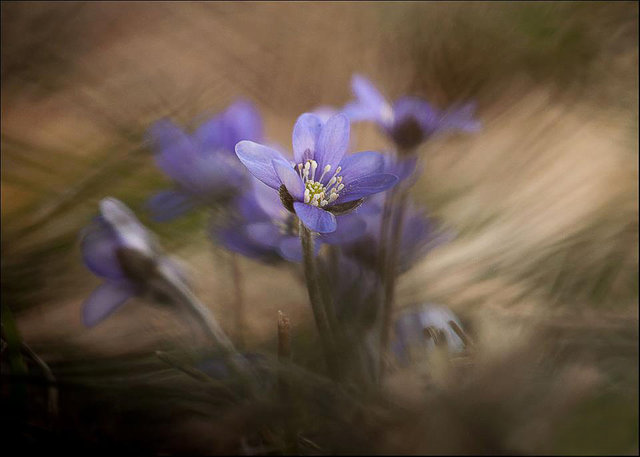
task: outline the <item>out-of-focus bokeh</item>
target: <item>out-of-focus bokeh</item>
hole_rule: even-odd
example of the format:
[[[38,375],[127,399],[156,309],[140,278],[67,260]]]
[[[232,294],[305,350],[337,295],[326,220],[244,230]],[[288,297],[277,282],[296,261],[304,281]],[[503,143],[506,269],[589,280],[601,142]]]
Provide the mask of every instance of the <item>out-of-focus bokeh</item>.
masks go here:
[[[473,380],[445,383],[440,397],[425,404],[445,411],[438,418],[413,412],[376,435],[378,452],[638,453],[638,4],[634,2],[409,2],[65,3],[2,3],[2,307],[10,309],[22,338],[58,373],[76,373],[90,359],[128,360],[156,349],[196,344],[187,327],[143,300],[132,301],[96,328],[86,329],[81,323],[81,303],[99,281],[82,266],[77,234],[97,212],[97,201],[108,195],[124,200],[159,237],[167,250],[183,258],[192,274],[196,291],[219,317],[224,328],[232,328],[234,266],[228,253],[208,240],[209,214],[205,209],[168,224],[153,223],[144,209],[145,199],[169,182],[156,167],[144,134],[152,122],[166,115],[182,125],[219,111],[241,96],[255,102],[264,117],[266,138],[290,150],[290,131],[298,115],[322,105],[341,106],[351,98],[350,79],[355,72],[369,77],[391,98],[413,93],[441,106],[474,99],[483,129],[475,134],[435,138],[420,150],[425,167],[411,195],[455,235],[399,278],[398,307],[430,301],[448,305],[472,328],[483,357]],[[239,259],[248,319],[246,333],[248,347],[272,350],[278,309],[287,313],[293,324],[293,338],[304,341],[311,315],[303,285],[290,269]],[[389,146],[373,125],[354,125],[355,150],[375,150]],[[410,374],[389,380],[389,392],[409,405],[421,395]],[[208,434],[196,420],[182,424],[176,435]],[[547,370],[544,375],[528,369],[542,360]],[[192,448],[203,453],[208,437]]]

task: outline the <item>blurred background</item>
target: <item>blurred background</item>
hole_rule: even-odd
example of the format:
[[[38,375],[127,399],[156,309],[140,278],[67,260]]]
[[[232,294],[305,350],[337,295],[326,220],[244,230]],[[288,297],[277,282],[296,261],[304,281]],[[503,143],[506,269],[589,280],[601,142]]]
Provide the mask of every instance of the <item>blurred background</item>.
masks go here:
[[[290,131],[298,115],[322,105],[341,106],[350,99],[351,74],[368,75],[391,100],[406,94],[422,96],[441,108],[458,101],[476,100],[482,132],[435,139],[420,149],[426,166],[411,195],[456,235],[399,278],[398,307],[429,301],[447,305],[465,320],[484,352],[473,381],[449,381],[432,403],[445,413],[391,422],[370,446],[377,452],[485,452],[633,454],[638,452],[638,4],[634,2],[419,2],[163,3],[2,2],[2,290],[3,324],[9,312],[22,338],[61,378],[122,377],[113,365],[139,364],[157,348],[196,347],[189,329],[167,312],[141,300],[132,301],[94,329],[83,328],[80,304],[100,281],[82,265],[77,234],[97,212],[97,202],[106,195],[122,199],[159,237],[164,247],[187,263],[196,291],[228,328],[232,326],[233,267],[229,254],[209,241],[206,209],[167,224],[153,223],[143,209],[144,200],[170,182],[156,167],[143,135],[153,121],[165,115],[187,127],[199,116],[216,113],[241,96],[255,102],[263,114],[267,139],[290,150]],[[247,347],[273,352],[278,309],[291,318],[294,344],[307,345],[311,315],[303,285],[287,268],[270,266],[240,258],[247,312]],[[182,420],[162,442],[150,443],[124,426],[140,422],[85,394],[63,394],[60,401],[78,395],[66,436],[88,443],[119,442],[157,452],[223,452],[226,448],[211,437],[212,431],[193,418]],[[389,379],[388,392],[397,404],[411,404],[416,395],[411,374]],[[358,151],[389,146],[372,125],[359,124],[352,128]],[[122,403],[122,392],[112,385],[107,398]],[[197,436],[186,449],[174,444],[187,436]]]

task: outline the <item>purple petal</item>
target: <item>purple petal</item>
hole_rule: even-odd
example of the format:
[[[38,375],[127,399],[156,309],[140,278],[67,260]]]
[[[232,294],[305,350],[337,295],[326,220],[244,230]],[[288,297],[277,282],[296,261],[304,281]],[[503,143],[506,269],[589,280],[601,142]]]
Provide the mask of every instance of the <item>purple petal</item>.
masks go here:
[[[225,127],[222,118],[218,115],[204,122],[197,128],[193,134],[193,138],[200,147],[202,152],[210,153],[217,152],[220,150],[225,149]],[[234,144],[232,147],[231,151],[233,151]]]
[[[337,111],[334,107],[328,106],[320,106],[315,109],[312,114],[314,114],[324,123],[330,118],[335,115],[338,114],[338,109]]]
[[[303,257],[301,243],[300,239],[296,237],[286,237],[280,242],[278,251],[282,257],[289,261],[298,263],[302,261]]]
[[[273,247],[278,246],[283,236],[278,228],[271,222],[261,222],[247,225],[246,227],[246,231],[249,237],[256,242],[256,243]]]
[[[364,219],[355,214],[347,214],[342,216],[337,216],[337,228],[335,232],[320,235],[319,239],[328,244],[344,244],[353,242],[366,232],[367,225]]]
[[[280,243],[278,251],[283,258],[289,261],[298,263],[303,261],[303,256],[300,238],[293,236],[283,237]],[[315,242],[314,245],[314,257],[317,255],[322,244],[321,242]]]
[[[366,107],[378,122],[386,126],[390,126],[393,122],[393,110],[388,102],[369,80],[359,75],[354,75],[351,83],[353,92],[362,106]]]
[[[101,214],[104,219],[115,232],[120,243],[129,248],[137,250],[146,254],[151,255],[153,250],[153,239],[150,233],[138,220],[132,211],[122,202],[112,197],[108,197],[101,200],[99,204]]]
[[[342,170],[340,174],[343,178],[343,182],[350,182],[364,176],[382,172],[384,165],[384,157],[379,153],[372,151],[367,151],[349,155],[344,158],[340,164]]]
[[[90,327],[95,325],[112,313],[127,300],[135,294],[136,290],[129,282],[105,282],[93,291],[91,295],[84,301],[82,314],[84,325]]]
[[[222,229],[212,230],[211,235],[213,239],[217,240],[228,249],[248,257],[256,259],[265,259],[272,252],[272,248],[267,247],[258,244],[249,237],[246,231],[245,227],[233,225]]]
[[[157,193],[148,199],[146,205],[147,209],[151,212],[151,218],[157,222],[165,222],[181,216],[193,209],[197,205],[194,201],[182,192],[171,190],[166,190]]]
[[[125,277],[116,256],[116,251],[120,244],[114,232],[103,223],[97,222],[95,224],[87,228],[81,242],[81,249],[84,262],[89,269],[95,274],[99,276],[111,279],[119,279]]]
[[[313,158],[316,149],[322,126],[322,120],[317,116],[310,113],[303,113],[297,120],[294,126],[292,137],[292,141],[295,163],[302,163],[307,159]],[[309,151],[309,157],[305,157],[305,151]]]
[[[263,132],[262,119],[257,109],[252,103],[245,100],[238,100],[229,107],[222,115],[223,124],[225,128],[224,146],[226,150],[233,151],[235,146],[241,140],[262,141]]]
[[[284,164],[280,162],[273,161],[272,164],[275,171],[282,184],[284,185],[294,199],[299,201],[303,200],[305,187],[301,178],[296,172],[290,164]]]
[[[252,194],[253,198],[259,207],[269,218],[276,219],[281,219],[284,209],[278,193],[273,191],[274,190],[260,181],[254,178],[252,181],[253,185]]]
[[[340,194],[340,197],[336,200],[336,204],[344,203],[362,198],[372,194],[384,191],[388,189],[397,183],[398,179],[395,175],[387,174],[382,173],[366,176],[351,182],[347,183],[345,187]]]
[[[189,171],[189,165],[198,158],[198,149],[189,136],[181,129],[171,121],[164,119],[153,124],[149,130],[147,135],[152,144],[152,148],[156,151],[154,157],[156,164],[161,170],[173,179],[182,183],[185,179],[185,170]]]
[[[274,169],[272,161],[281,162],[288,165],[289,163],[280,153],[266,146],[250,141],[240,141],[235,148],[237,156],[240,160],[255,177],[270,187],[277,190],[280,187],[281,183]]]
[[[329,119],[322,128],[318,142],[317,149],[314,157],[318,164],[318,172],[322,173],[326,165],[331,165],[331,170],[335,170],[341,162],[344,155],[347,150],[349,142],[350,126],[348,118],[342,114],[337,114]],[[328,180],[332,173],[328,173]]]
[[[155,154],[156,165],[188,192],[199,196],[203,194],[207,195],[220,193],[234,187],[243,177],[244,167],[241,166],[232,150],[226,153],[221,150],[222,146],[213,144],[216,140],[207,140],[209,145],[202,144],[198,137],[206,134],[202,131],[209,129],[208,134],[216,138],[223,134],[218,120],[214,119],[206,123],[195,133],[194,140],[169,121],[163,121],[154,125],[151,130],[152,136],[163,138],[159,152]]]
[[[305,226],[311,230],[320,233],[330,233],[336,230],[337,226],[336,219],[334,215],[324,210],[314,206],[299,202],[294,202],[293,206],[296,213]]]
[[[414,97],[402,97],[395,102],[393,107],[395,115],[395,119],[396,125],[409,118],[414,118],[426,136],[434,132],[438,127],[438,122],[440,115],[438,111],[434,107],[424,100]]]
[[[365,105],[358,101],[354,101],[346,104],[341,111],[344,115],[348,117],[351,122],[368,121],[378,121],[378,117],[375,112],[374,112]]]
[[[244,100],[239,100],[232,104],[222,113],[203,122],[194,132],[193,138],[197,145],[199,145],[202,153],[222,153],[227,152],[233,154],[235,146],[241,140],[262,141],[262,120],[260,114],[252,103]]]

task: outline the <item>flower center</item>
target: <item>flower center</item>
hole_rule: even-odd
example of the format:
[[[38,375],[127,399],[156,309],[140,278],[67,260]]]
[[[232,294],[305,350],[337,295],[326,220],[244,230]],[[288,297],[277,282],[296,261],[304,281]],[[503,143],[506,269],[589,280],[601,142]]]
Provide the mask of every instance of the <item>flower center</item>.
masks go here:
[[[391,135],[396,143],[403,149],[410,149],[416,146],[425,139],[425,134],[417,120],[413,116],[409,116],[399,121],[394,125]]]
[[[297,165],[298,172],[304,183],[305,188],[304,195],[304,203],[319,207],[323,207],[333,202],[339,197],[339,193],[345,187],[342,183],[342,177],[338,175],[341,171],[341,167],[337,167],[330,179],[326,180],[325,176],[328,176],[332,169],[331,165],[326,165],[321,174],[316,181],[316,173],[318,165],[315,160],[310,159]]]

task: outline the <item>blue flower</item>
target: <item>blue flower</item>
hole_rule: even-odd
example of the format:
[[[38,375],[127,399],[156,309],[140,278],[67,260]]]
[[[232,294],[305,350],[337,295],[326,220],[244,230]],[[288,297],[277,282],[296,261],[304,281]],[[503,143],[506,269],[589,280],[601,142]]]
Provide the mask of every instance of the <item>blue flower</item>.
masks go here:
[[[402,231],[400,235],[397,255],[398,263],[397,267],[399,273],[406,271],[429,251],[445,239],[444,235],[437,233],[434,223],[428,215],[421,211],[408,200],[403,217]],[[376,264],[376,257],[380,250],[383,200],[382,196],[374,196],[362,205],[358,211],[358,215],[366,221],[367,225],[366,234],[354,242],[345,247],[346,252],[364,264],[374,268]],[[398,224],[399,212],[393,212],[391,226]],[[390,247],[391,239],[391,233],[385,243]]]
[[[154,219],[158,221],[166,221],[179,216],[201,204],[212,204],[234,194],[246,183],[247,174],[234,153],[235,144],[241,140],[262,141],[262,120],[256,109],[250,102],[238,101],[222,113],[203,123],[190,135],[168,119],[158,121],[149,129],[148,136],[155,151],[155,160],[158,167],[174,181],[176,188],[159,192],[149,200],[148,205]]]
[[[133,213],[121,202],[113,198],[105,198],[100,203],[100,214],[89,227],[83,231],[81,243],[82,254],[85,265],[95,274],[105,280],[85,301],[83,307],[83,320],[86,326],[94,326],[108,316],[131,297],[141,295],[149,291],[151,276],[156,273],[172,279],[186,283],[183,272],[173,260],[161,254],[155,238],[137,219]]]
[[[440,111],[424,100],[414,97],[404,97],[399,99],[392,104],[388,101],[384,97],[369,80],[359,75],[354,75],[352,79],[352,88],[356,100],[346,105],[342,111],[352,121],[375,121],[400,148],[405,150],[413,148],[433,135],[439,132],[458,130],[470,132],[480,129],[480,123],[472,118],[476,107],[471,103],[463,106],[453,107],[444,111]]]
[[[450,353],[461,353],[465,348],[465,343],[452,326],[457,326],[461,331],[462,325],[453,312],[444,306],[429,304],[423,304],[416,310],[409,311],[400,315],[395,323],[395,336],[392,346],[393,351],[401,363],[408,364],[414,355],[424,354],[434,350],[438,345],[445,345]]]
[[[268,186],[279,191],[285,207],[296,214],[307,228],[318,233],[331,233],[337,229],[336,214],[341,214],[358,206],[364,197],[389,189],[398,181],[396,176],[383,172],[384,160],[381,154],[370,151],[357,153],[345,156],[349,140],[350,127],[348,118],[341,114],[333,116],[323,123],[319,117],[306,112],[299,117],[294,127],[292,138],[294,157],[294,163],[272,148],[250,141],[241,141],[236,146],[236,154],[253,175]]]
[[[237,198],[233,206],[236,210],[223,226],[213,227],[212,236],[230,250],[252,258],[267,262],[280,258],[294,262],[302,262],[302,250],[294,214],[284,208],[277,193],[255,178],[252,187]],[[364,219],[355,214],[337,215],[338,227],[334,233],[319,234],[315,244],[316,254],[322,244],[342,244],[352,242],[365,233],[366,225]]]

